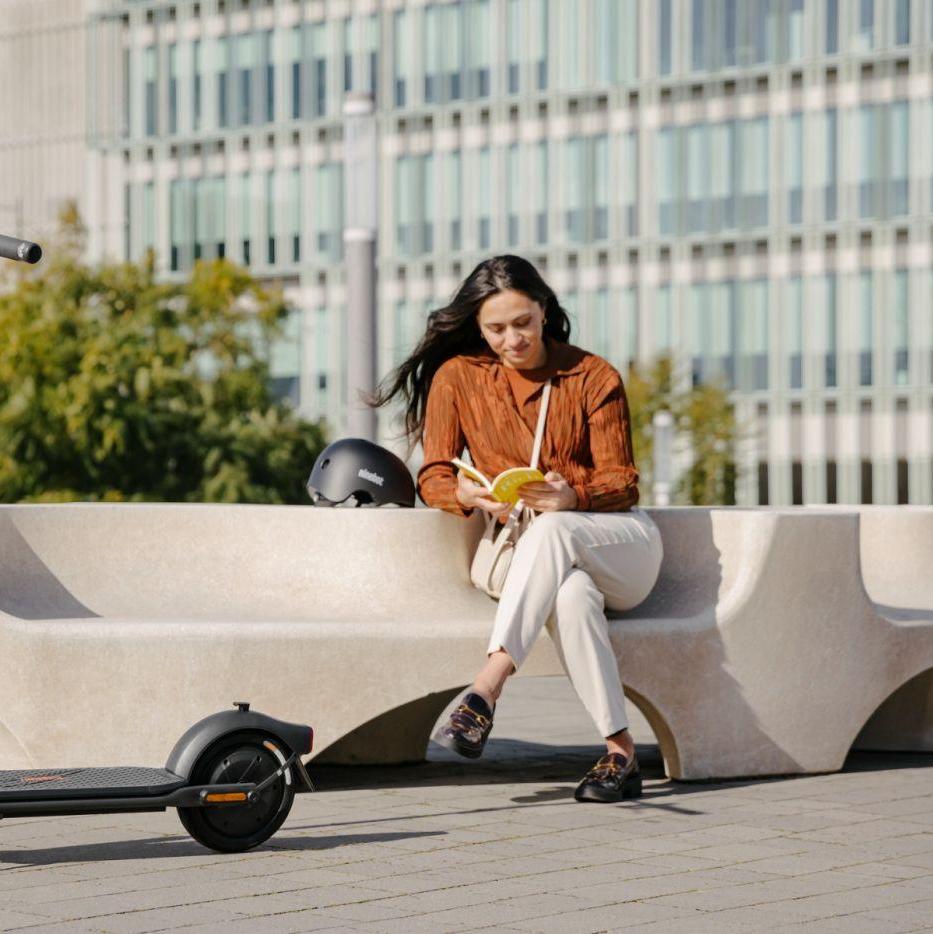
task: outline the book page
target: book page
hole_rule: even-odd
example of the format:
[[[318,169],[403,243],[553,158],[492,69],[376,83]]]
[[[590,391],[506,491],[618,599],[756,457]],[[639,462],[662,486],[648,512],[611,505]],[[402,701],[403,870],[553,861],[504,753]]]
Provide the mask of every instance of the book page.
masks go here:
[[[491,492],[493,497],[502,502],[507,502],[514,505],[520,497],[520,487],[524,484],[530,482],[543,482],[545,478],[543,473],[539,470],[528,467],[516,467],[502,472],[497,477],[492,486]]]

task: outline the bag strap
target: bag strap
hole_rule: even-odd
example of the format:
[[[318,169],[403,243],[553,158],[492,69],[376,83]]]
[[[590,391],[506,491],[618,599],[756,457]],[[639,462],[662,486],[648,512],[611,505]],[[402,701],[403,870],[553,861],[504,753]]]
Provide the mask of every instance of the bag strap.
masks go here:
[[[537,468],[543,437],[548,407],[551,388],[551,380],[549,379],[545,385],[543,391],[535,435],[532,457],[530,467]]]
[[[537,469],[543,439],[552,383],[549,378],[544,387],[538,417],[530,467]],[[514,527],[523,513],[524,503],[520,498],[511,512],[507,524],[510,529]]]

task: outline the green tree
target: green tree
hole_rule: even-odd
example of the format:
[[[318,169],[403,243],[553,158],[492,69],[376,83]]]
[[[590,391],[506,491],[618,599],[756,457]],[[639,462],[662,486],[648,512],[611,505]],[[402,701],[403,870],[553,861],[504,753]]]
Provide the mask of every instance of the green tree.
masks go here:
[[[672,414],[676,434],[687,439],[693,455],[692,465],[679,479],[672,500],[677,503],[699,505],[734,504],[736,472],[734,451],[739,431],[727,390],[720,384],[701,384],[686,391],[676,389],[683,382],[675,373],[672,358],[665,356],[655,361],[644,373],[635,368],[631,369],[625,381],[632,421],[633,443],[637,463],[646,482],[643,487],[647,495],[653,470],[653,450],[652,421],[656,412],[666,410]]]
[[[151,253],[144,262],[87,266],[79,260],[80,222],[75,215],[56,249],[28,276],[14,281],[6,275],[7,288],[0,296],[0,488],[0,502],[90,500],[286,503],[307,502],[304,481],[325,440],[321,426],[301,420],[289,406],[271,399],[266,358],[286,309],[280,294],[263,289],[246,271],[226,261],[197,263],[187,282],[157,282]]]

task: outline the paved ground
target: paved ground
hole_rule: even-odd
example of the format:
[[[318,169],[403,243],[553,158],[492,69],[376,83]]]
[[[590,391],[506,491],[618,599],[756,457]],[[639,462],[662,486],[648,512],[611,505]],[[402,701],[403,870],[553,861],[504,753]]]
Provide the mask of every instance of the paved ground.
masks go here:
[[[299,798],[287,824],[266,848],[238,857],[207,853],[183,834],[174,813],[7,821],[0,824],[0,931],[147,932],[181,928],[196,932],[311,931],[435,932],[486,929],[527,932],[648,931],[662,933],[718,931],[933,932],[933,756],[857,755],[836,775],[754,782],[687,784],[665,781],[652,736],[643,722],[635,730],[647,780],[643,799],[614,806],[580,805],[572,800],[573,783],[598,752],[592,728],[563,679],[517,680],[500,709],[487,757],[470,764],[436,748],[428,765],[390,769],[317,769],[320,794]]]

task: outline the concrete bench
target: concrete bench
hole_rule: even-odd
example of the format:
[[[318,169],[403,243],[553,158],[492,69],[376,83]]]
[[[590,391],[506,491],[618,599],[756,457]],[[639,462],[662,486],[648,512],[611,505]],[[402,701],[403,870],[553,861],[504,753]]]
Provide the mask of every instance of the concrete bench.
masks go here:
[[[395,762],[422,759],[435,718],[480,665],[496,604],[468,584],[468,565],[482,521],[464,521],[433,510],[329,510],[301,507],[73,504],[0,507],[0,768],[42,767],[66,764],[158,763],[189,723],[235,700],[250,700],[257,709],[316,726],[316,751],[335,761]],[[839,768],[851,744],[887,698],[933,667],[933,605],[898,618],[881,612],[865,592],[860,567],[858,513],[815,509],[669,508],[649,510],[661,529],[666,553],[657,587],[641,606],[613,618],[611,632],[628,694],[653,725],[670,777],[687,779],[829,771]],[[561,671],[552,645],[544,635],[520,673],[553,674]]]

